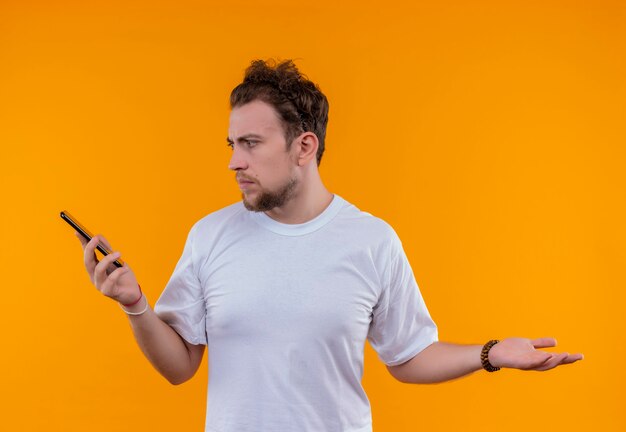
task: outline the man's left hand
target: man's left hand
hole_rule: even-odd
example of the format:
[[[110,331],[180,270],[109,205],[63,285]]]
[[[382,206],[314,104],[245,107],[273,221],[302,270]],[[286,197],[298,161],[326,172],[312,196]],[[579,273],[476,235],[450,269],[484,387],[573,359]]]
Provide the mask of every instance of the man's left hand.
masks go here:
[[[579,353],[575,354],[563,353],[555,353],[538,350],[536,348],[547,348],[556,346],[557,342],[554,338],[547,337],[538,339],[514,338],[507,338],[494,345],[489,352],[489,361],[493,367],[512,368],[526,370],[546,371],[560,365],[569,364],[583,359],[583,355]]]

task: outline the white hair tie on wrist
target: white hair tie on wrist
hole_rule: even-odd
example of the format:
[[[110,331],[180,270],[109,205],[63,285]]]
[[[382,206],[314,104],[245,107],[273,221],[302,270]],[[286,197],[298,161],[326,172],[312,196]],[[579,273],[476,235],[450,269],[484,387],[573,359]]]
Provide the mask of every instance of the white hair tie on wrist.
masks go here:
[[[139,312],[131,312],[125,309],[123,305],[120,303],[118,303],[121,309],[128,315],[134,316],[138,316],[143,314],[148,310],[149,306],[147,299],[146,300],[146,305],[144,309]],[[142,292],[142,294],[140,300],[145,297]]]

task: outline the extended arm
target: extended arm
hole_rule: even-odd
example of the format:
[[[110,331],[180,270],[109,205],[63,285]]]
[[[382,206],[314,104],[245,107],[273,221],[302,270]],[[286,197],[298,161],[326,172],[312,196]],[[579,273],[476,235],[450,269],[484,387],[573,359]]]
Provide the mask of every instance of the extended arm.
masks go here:
[[[399,381],[407,383],[434,383],[446,381],[462,377],[482,368],[480,356],[483,345],[463,345],[441,342],[435,342],[408,361],[400,365],[388,367],[389,372]],[[542,371],[554,368],[559,365],[572,363],[583,358],[582,354],[554,353],[542,351],[536,349],[556,346],[556,340],[552,338],[542,338],[533,340],[522,338],[507,338],[492,347],[489,353],[489,363],[495,367],[511,368]]]
[[[121,268],[116,268],[112,263],[119,257],[119,253],[111,253],[98,262],[94,252],[96,245],[101,241],[111,250],[107,240],[100,236],[94,236],[89,243],[77,234],[83,246],[85,266],[92,282],[101,293],[122,304],[136,303],[124,308],[128,313],[142,313],[138,315],[128,315],[136,341],[144,354],[155,368],[160,373],[172,384],[180,384],[191,378],[197,370],[201,362],[205,347],[201,345],[193,345],[184,340],[174,329],[160,319],[149,306],[145,297],[141,294],[135,277],[131,269],[126,265]]]

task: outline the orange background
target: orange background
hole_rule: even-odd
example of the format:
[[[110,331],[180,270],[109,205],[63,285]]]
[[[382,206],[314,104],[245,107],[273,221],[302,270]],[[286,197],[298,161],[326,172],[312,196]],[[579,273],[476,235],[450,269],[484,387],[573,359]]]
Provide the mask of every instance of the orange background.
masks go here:
[[[626,429],[623,401],[625,344],[625,262],[626,12],[624,1],[566,1],[294,2],[285,0],[208,2],[2,0],[0,4],[0,95],[1,193],[2,331],[0,429],[10,431],[78,431],[203,430],[207,373],[206,358],[197,376],[184,386],[172,387],[151,368],[134,343],[126,318],[116,304],[100,296],[87,280],[79,243],[58,213],[66,208],[94,232],[104,233],[135,271],[151,303],[157,299],[178,260],[189,228],[202,216],[239,199],[239,191],[227,166],[228,95],[254,58],[296,58],[300,69],[321,86],[331,103],[327,148],[320,170],[329,189],[396,227],[443,340],[474,344],[508,336],[557,336],[562,350],[585,353],[585,361],[546,373],[511,371],[483,373],[442,385],[413,386],[395,382],[368,345],[364,383],[372,403],[375,432],[521,430],[618,431]]]

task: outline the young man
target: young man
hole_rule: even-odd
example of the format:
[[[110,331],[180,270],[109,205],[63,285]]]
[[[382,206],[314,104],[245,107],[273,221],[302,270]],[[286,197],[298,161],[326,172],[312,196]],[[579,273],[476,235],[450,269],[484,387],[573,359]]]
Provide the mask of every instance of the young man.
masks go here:
[[[317,86],[302,76],[290,60],[275,65],[256,60],[248,69],[243,82],[232,91],[228,142],[233,151],[230,164],[242,193],[242,201],[205,216],[192,227],[180,259],[153,312],[128,265],[117,270],[111,263],[121,255],[117,252],[97,261],[93,250],[99,241],[110,247],[101,235],[83,243],[86,268],[98,291],[120,303],[128,315],[139,346],[156,369],[173,384],[183,383],[196,373],[207,345],[210,357],[206,430],[223,432],[266,431],[278,432],[309,431],[371,432],[370,405],[361,385],[364,343],[368,339],[393,376],[405,383],[431,383],[454,379],[484,368],[491,371],[501,367],[546,370],[582,359],[582,355],[556,354],[535,349],[554,346],[554,338],[534,339],[511,338],[480,345],[460,345],[437,342],[437,330],[424,303],[399,239],[389,224],[362,211],[326,189],[319,174],[328,115],[328,102]]]

